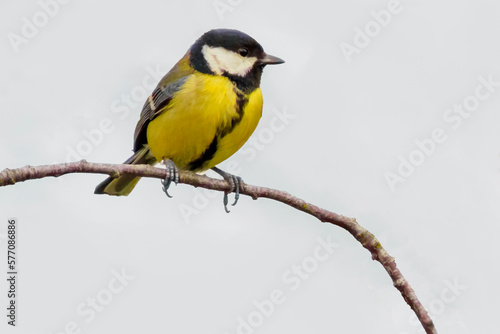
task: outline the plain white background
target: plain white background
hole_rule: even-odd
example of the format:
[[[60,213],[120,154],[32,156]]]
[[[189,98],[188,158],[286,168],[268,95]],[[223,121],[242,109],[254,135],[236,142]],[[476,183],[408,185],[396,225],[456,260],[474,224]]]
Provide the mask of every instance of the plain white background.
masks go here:
[[[500,213],[500,86],[493,89],[466,118],[451,122],[444,119],[453,106],[473,101],[481,77],[500,83],[499,4],[491,1],[450,1],[402,0],[389,19],[386,15],[390,1],[180,1],[74,1],[51,8],[54,15],[44,22],[43,5],[36,1],[11,2],[0,5],[0,106],[1,114],[0,169],[78,160],[67,153],[74,150],[89,161],[119,163],[131,155],[133,131],[145,97],[140,94],[157,84],[150,74],[155,69],[164,75],[202,33],[216,27],[238,28],[256,38],[267,52],[285,59],[286,64],[266,67],[262,82],[265,103],[262,121],[248,145],[229,160],[247,183],[281,189],[340,214],[352,216],[381,240],[434,318],[439,333],[492,333],[497,326],[499,281],[497,238]],[[348,233],[276,202],[242,197],[230,214],[224,213],[221,193],[201,191],[185,185],[171,187],[172,199],[165,198],[159,180],[142,180],[130,197],[114,198],[92,194],[103,175],[75,175],[26,182],[0,189],[0,249],[4,255],[7,218],[19,218],[19,294],[18,327],[11,333],[305,333],[420,333],[409,309],[383,269]],[[411,156],[420,164],[391,190],[385,173],[398,173],[398,166]],[[427,140],[438,127],[447,138],[423,156],[415,142]],[[257,305],[277,290],[283,293],[282,303],[259,317]],[[16,47],[10,42],[14,33],[22,37],[23,26],[36,18],[39,31]],[[319,261],[313,257],[321,244],[317,239],[333,241],[337,248]],[[294,290],[291,282],[293,265],[305,266],[311,272],[299,278],[300,286]],[[123,271],[131,277],[123,288],[113,276]],[[6,280],[1,280],[2,305],[6,305]],[[343,51],[348,43],[358,51],[347,57]],[[107,133],[94,135],[104,119]],[[358,33],[370,29],[369,42]],[[133,94],[138,98],[127,106],[125,99]],[[97,300],[93,318],[88,303]],[[374,10],[386,26],[376,23]],[[92,146],[85,134],[94,133]],[[5,306],[1,324],[6,328]],[[240,327],[250,320],[255,326]]]

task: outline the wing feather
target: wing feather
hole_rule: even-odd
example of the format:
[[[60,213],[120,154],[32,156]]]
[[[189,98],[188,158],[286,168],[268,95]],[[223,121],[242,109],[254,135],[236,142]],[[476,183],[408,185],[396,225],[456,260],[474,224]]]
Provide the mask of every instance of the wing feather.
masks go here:
[[[191,75],[195,72],[189,64],[189,51],[163,78],[153,92],[148,98],[144,105],[134,133],[134,152],[135,152],[142,148],[147,142],[147,128],[149,123],[156,117],[162,113],[167,111],[169,102],[172,100],[173,96],[184,84],[190,75]]]

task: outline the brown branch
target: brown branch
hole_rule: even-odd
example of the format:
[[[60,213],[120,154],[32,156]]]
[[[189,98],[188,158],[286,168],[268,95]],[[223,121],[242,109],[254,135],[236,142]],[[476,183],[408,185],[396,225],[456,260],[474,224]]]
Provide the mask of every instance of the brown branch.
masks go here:
[[[390,276],[394,285],[400,292],[405,300],[415,313],[428,334],[437,332],[431,319],[411,287],[397,267],[394,258],[388,254],[374,235],[358,224],[354,218],[350,218],[328,211],[282,191],[261,187],[243,184],[239,193],[250,196],[254,199],[261,198],[268,198],[281,202],[315,217],[321,221],[331,223],[345,229],[355,237],[372,255],[372,259],[380,262]],[[106,174],[116,177],[123,174],[128,174],[145,177],[164,179],[166,175],[166,170],[145,165],[125,165],[90,163],[83,160],[79,162],[38,166],[27,166],[13,170],[6,169],[0,173],[0,186],[5,186],[28,180],[42,178],[50,176],[56,177],[70,173],[91,173]],[[180,171],[180,182],[197,187],[227,192],[230,188],[226,181],[214,179],[187,171]]]

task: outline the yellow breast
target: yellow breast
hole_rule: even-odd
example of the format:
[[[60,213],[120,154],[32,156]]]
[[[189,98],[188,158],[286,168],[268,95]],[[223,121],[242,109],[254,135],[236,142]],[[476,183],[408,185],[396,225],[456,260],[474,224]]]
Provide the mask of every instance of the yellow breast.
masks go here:
[[[247,95],[237,94],[231,81],[226,77],[195,73],[188,78],[182,88],[174,96],[163,112],[148,125],[147,134],[148,145],[157,160],[171,159],[179,168],[200,171],[213,167],[233,155],[248,139],[255,129],[261,117],[263,100],[260,88]],[[247,101],[239,110],[238,103],[242,97]],[[199,162],[204,162],[199,166],[195,167]]]

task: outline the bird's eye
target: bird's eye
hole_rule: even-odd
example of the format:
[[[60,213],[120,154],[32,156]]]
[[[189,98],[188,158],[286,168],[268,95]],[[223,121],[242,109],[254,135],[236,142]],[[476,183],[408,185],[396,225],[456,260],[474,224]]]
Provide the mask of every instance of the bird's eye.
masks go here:
[[[239,54],[244,57],[248,56],[249,52],[247,48],[240,48],[238,51]]]

